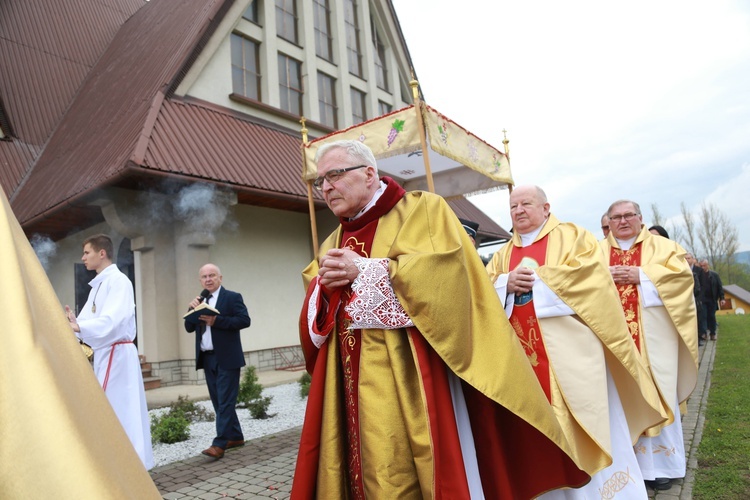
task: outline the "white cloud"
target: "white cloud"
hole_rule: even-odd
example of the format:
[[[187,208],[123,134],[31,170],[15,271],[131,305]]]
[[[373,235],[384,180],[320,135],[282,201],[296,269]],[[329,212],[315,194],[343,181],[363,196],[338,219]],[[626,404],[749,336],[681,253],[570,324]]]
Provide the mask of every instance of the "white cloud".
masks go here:
[[[503,127],[509,131],[513,177],[517,184],[536,183],[546,190],[554,211],[560,218],[581,224],[599,235],[599,217],[613,199],[631,198],[639,202],[650,220],[650,204],[657,203],[664,217],[677,216],[681,202],[696,208],[703,200],[716,203],[737,224],[743,249],[750,249],[750,218],[742,187],[750,186],[747,170],[750,155],[750,7],[738,0],[717,0],[711,3],[671,0],[618,3],[589,0],[524,2],[463,0],[460,8],[446,0],[393,0],[427,103],[494,145],[501,146]],[[471,198],[476,204],[507,229],[510,225],[507,209],[507,191]]]

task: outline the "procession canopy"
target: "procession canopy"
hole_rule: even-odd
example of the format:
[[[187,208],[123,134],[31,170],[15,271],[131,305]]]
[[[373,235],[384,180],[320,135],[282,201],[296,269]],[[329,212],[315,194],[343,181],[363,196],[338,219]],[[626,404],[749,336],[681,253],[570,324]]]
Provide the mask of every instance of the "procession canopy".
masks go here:
[[[508,156],[426,104],[419,103],[426,131],[429,160],[436,193],[446,198],[482,193],[505,188],[513,184]],[[406,107],[311,141],[304,145],[304,159],[303,180],[310,183],[318,176],[314,160],[318,148],[327,143],[347,139],[360,140],[372,150],[377,160],[380,174],[392,177],[407,190],[427,190],[428,184],[415,105]]]

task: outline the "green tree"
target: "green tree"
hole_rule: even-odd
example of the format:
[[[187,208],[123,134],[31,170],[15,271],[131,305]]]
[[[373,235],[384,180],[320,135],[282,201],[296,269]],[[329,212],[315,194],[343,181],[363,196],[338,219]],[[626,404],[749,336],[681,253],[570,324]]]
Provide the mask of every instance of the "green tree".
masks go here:
[[[657,203],[651,203],[652,215],[652,220],[651,225],[659,225],[665,228],[666,231],[671,235],[671,239],[675,241],[681,242],[682,238],[682,229],[680,226],[666,220],[659,210]]]
[[[683,219],[685,233],[681,234],[679,239],[674,238],[679,242],[691,253],[695,256],[698,257],[697,248],[697,242],[695,224],[692,214],[688,209],[685,202],[681,202],[680,208]]]
[[[739,247],[738,234],[737,230],[727,215],[714,205],[705,203],[701,204],[699,219],[698,236],[705,256],[713,269],[721,274],[727,274],[730,266],[734,261],[734,257]]]
[[[662,215],[659,210],[657,203],[651,203],[652,215],[652,225],[659,225],[666,228],[665,226],[665,222]]]

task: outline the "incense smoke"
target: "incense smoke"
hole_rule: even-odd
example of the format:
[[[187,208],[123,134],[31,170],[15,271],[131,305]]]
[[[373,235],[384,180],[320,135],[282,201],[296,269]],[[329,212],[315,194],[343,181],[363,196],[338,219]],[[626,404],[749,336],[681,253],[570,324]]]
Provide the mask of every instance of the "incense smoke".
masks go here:
[[[38,234],[34,234],[30,240],[30,243],[36,254],[46,273],[47,269],[48,270],[50,259],[56,255],[57,249],[56,245],[49,237]]]
[[[232,231],[238,229],[238,222],[231,217],[231,192],[218,189],[214,184],[195,184],[187,186],[177,186],[167,180],[162,186],[161,192],[141,191],[137,193],[135,203],[129,206],[129,213],[127,219],[136,221],[143,233],[168,230],[177,223],[183,223],[187,231],[197,231],[212,234],[219,229]]]
[[[228,225],[230,230],[236,226],[236,222],[228,218],[230,204],[228,194],[219,190],[212,184],[194,184],[180,189],[173,203],[173,212],[176,220],[183,221],[188,229],[192,231],[202,231],[210,233],[223,226]]]

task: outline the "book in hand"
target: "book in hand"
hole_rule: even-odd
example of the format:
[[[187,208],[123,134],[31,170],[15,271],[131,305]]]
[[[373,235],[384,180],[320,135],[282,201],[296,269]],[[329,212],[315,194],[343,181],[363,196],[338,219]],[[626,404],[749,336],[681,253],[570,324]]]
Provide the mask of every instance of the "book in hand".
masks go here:
[[[182,318],[196,323],[199,321],[199,316],[206,315],[213,316],[220,315],[220,311],[212,307],[205,302],[203,302],[195,308],[188,311]]]

